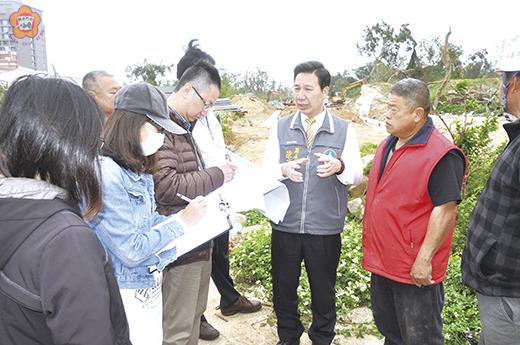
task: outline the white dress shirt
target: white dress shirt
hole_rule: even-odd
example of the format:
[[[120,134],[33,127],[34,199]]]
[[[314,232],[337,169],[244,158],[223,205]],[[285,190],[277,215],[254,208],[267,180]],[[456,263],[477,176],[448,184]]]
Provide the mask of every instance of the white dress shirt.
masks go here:
[[[205,162],[206,167],[212,167],[216,166],[218,167],[226,164],[226,148],[221,125],[217,118],[214,114],[212,110],[209,110],[207,115],[199,119],[196,123],[192,132],[192,134]]]

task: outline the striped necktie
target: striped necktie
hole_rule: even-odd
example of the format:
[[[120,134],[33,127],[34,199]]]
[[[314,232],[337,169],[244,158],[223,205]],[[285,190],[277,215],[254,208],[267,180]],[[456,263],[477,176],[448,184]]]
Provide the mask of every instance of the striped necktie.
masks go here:
[[[312,144],[314,140],[314,130],[312,129],[312,125],[317,121],[313,118],[309,118],[305,119],[306,123],[307,123],[307,127],[305,131],[306,138],[308,147],[310,147]]]

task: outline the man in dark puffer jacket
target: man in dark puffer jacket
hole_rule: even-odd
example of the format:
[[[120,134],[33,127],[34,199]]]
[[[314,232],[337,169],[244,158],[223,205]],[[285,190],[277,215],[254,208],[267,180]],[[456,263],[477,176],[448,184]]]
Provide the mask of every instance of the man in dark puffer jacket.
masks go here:
[[[177,192],[191,199],[212,192],[233,178],[235,167],[229,164],[219,167],[211,167],[206,169],[201,155],[191,134],[192,123],[207,114],[208,109],[215,103],[220,91],[220,77],[216,68],[209,64],[201,62],[186,70],[168,101],[171,108],[171,119],[187,130],[188,134],[180,135],[166,134],[165,144],[157,153],[159,170],[154,176],[156,202],[158,212],[164,215],[169,215],[177,212],[185,207],[187,203],[178,197]],[[211,270],[211,243],[207,243],[180,257],[163,272],[163,345],[198,344],[200,318],[206,308]]]

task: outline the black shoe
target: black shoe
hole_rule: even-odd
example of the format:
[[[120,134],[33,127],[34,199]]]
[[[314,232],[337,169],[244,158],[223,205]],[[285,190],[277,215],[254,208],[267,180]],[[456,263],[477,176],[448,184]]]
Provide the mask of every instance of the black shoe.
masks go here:
[[[214,328],[211,324],[210,325],[203,314],[200,321],[200,329],[199,338],[203,340],[207,340],[210,341],[215,339],[219,337],[220,333],[219,331]]]
[[[292,340],[294,341],[286,340],[281,340],[275,345],[300,345],[300,341],[299,339],[297,340]]]
[[[241,295],[234,304],[228,307],[221,307],[220,309],[221,313],[225,316],[229,316],[233,315],[237,313],[252,313],[260,310],[262,306],[260,302],[255,300],[250,300],[245,297]]]

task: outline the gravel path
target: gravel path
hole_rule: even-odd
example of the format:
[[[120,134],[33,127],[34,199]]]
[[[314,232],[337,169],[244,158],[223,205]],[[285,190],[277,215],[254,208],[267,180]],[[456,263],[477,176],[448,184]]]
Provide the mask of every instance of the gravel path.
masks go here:
[[[220,337],[213,341],[200,341],[199,344],[204,345],[275,345],[278,340],[275,324],[272,324],[274,320],[273,312],[271,307],[266,305],[257,313],[249,314],[238,314],[228,317],[222,315],[219,310],[214,309],[218,306],[220,297],[217,290],[211,281],[207,308],[205,315],[209,322],[221,332]],[[370,335],[363,338],[352,338],[340,336],[336,336],[333,344],[340,345],[382,345],[383,341],[374,336]],[[312,345],[306,333],[301,338],[301,345]]]

